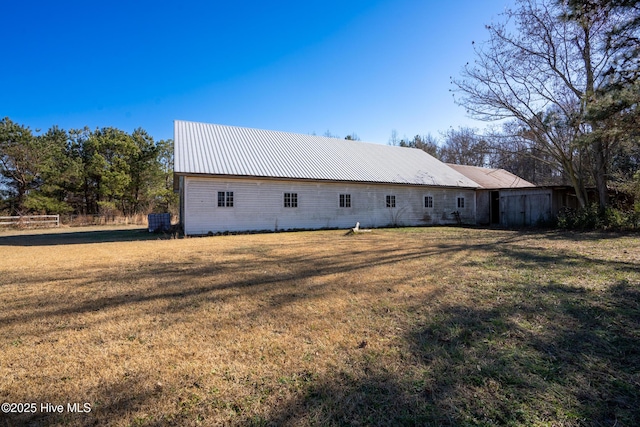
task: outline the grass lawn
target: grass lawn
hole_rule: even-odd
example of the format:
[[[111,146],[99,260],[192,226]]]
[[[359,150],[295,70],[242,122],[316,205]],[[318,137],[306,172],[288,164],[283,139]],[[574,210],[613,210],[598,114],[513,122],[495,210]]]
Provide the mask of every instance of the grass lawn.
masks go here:
[[[637,235],[592,233],[530,232],[452,228],[382,229],[350,236],[341,230],[163,240],[138,229],[102,229],[0,233],[0,402],[36,403],[36,413],[0,414],[0,427],[18,425],[112,425],[116,426],[205,425],[452,425],[640,426],[640,240]],[[90,412],[72,413],[66,405],[76,403],[81,410],[87,402]],[[62,414],[49,412],[41,404],[63,405]]]

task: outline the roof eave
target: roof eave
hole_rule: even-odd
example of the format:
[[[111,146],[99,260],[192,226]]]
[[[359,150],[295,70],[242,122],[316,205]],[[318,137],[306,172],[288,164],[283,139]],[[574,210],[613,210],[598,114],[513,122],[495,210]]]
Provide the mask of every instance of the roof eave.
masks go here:
[[[308,178],[286,177],[263,176],[255,175],[242,175],[220,174],[194,173],[192,172],[174,172],[174,175],[179,176],[205,178],[215,178],[238,179],[256,179],[280,181],[299,181],[308,182],[331,183],[339,183],[343,184],[348,183],[375,185],[391,185],[402,186],[421,187],[438,188],[461,189],[468,189],[470,190],[483,189],[479,186],[458,186],[431,184],[376,181],[366,181],[346,180],[328,179]]]

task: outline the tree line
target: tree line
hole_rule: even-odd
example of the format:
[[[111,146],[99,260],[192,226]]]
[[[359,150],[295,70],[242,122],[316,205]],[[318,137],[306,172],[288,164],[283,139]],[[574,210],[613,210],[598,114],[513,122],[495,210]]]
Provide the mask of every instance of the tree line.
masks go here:
[[[54,126],[43,133],[34,132],[27,126],[15,122],[8,118],[3,118],[0,122],[0,212],[12,215],[23,215],[29,213],[95,215],[128,215],[144,214],[154,211],[170,211],[175,209],[177,198],[173,191],[173,140],[156,141],[144,130],[139,128],[130,133],[111,127],[98,128],[92,131],[88,128],[67,130]]]
[[[516,137],[511,137],[498,133],[486,133],[474,128],[462,127],[455,129],[450,129],[438,136],[430,134],[423,135],[419,134],[410,139],[406,137],[398,139],[396,130],[392,132],[387,144],[420,149],[446,163],[504,169],[524,179],[537,185],[566,185],[567,181],[559,169],[553,166],[553,159],[536,146],[530,146]]]
[[[589,205],[589,190],[594,188],[600,213],[610,205],[609,195],[612,189],[634,194],[640,201],[640,0],[516,0],[516,6],[504,12],[502,21],[487,25],[488,40],[475,45],[475,59],[464,67],[460,77],[452,79],[455,101],[473,117],[493,124],[481,132],[467,128],[450,129],[439,138],[428,135],[399,139],[395,130],[388,143],[423,149],[445,162],[503,168],[536,184],[565,184],[573,186],[580,207]],[[55,126],[43,134],[35,135],[29,128],[5,118],[0,123],[0,210],[11,213],[44,212],[90,214],[115,212],[127,215],[158,209],[165,210],[176,204],[172,190],[172,141],[154,141],[143,129],[137,129],[130,134],[114,128],[63,130]],[[359,140],[355,133],[344,138]]]
[[[474,118],[494,124],[481,131],[467,128],[451,129],[438,139],[429,135],[399,140],[393,131],[389,143],[420,148],[446,162],[503,168],[538,185],[563,184],[573,186],[580,207],[588,207],[590,189],[594,189],[601,214],[610,205],[609,194],[614,190],[636,195],[636,200],[640,200],[640,0],[517,0],[515,7],[504,12],[502,21],[487,25],[488,41],[474,44],[475,60],[464,66],[460,77],[452,79],[454,100]]]
[[[458,103],[477,119],[500,123],[499,128],[491,132],[494,149],[507,153],[527,153],[529,157],[552,167],[573,187],[580,205],[588,205],[588,188],[595,188],[601,212],[609,205],[610,186],[637,180],[640,128],[640,0],[517,0],[515,8],[506,10],[502,21],[486,26],[488,38],[487,42],[475,44],[475,60],[464,67],[460,78],[452,80]]]

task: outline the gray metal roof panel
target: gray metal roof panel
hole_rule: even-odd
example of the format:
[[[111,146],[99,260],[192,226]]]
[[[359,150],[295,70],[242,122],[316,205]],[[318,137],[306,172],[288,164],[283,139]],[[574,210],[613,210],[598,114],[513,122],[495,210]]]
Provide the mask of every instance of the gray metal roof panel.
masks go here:
[[[478,184],[421,150],[310,135],[183,121],[174,121],[174,140],[175,148],[174,169],[176,173],[244,176],[386,183],[476,188]]]

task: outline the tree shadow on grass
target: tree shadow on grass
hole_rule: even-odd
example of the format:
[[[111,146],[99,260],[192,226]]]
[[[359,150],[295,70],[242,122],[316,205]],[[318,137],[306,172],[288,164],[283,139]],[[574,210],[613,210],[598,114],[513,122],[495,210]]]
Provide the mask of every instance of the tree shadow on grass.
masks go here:
[[[369,364],[356,378],[339,373],[327,377],[310,386],[301,396],[275,409],[269,417],[244,420],[255,425],[486,425],[530,425],[534,424],[608,426],[636,426],[640,418],[640,293],[637,284],[622,281],[599,293],[556,283],[545,285],[530,283],[518,284],[511,299],[485,307],[454,305],[443,307],[406,335],[408,370],[392,372],[385,366]]]
[[[442,425],[441,421],[446,420],[446,414],[437,413],[439,409],[419,394],[408,393],[404,384],[400,383],[394,375],[380,372],[359,378],[353,378],[341,371],[329,381],[321,381],[308,388],[303,397],[288,402],[280,407],[269,417],[250,417],[237,424],[254,425],[291,426],[306,425],[331,426],[365,426]],[[435,419],[439,424],[434,424]]]
[[[412,302],[406,312],[422,314],[414,319],[401,337],[397,366],[386,366],[372,345],[352,350],[351,367],[342,365],[337,371],[319,377],[303,375],[296,397],[279,403],[267,415],[255,415],[248,403],[247,416],[239,416],[238,425],[518,425],[543,424],[633,426],[640,417],[639,387],[640,383],[640,293],[636,282],[622,280],[598,291],[556,282],[509,282],[508,287],[479,289],[476,301],[484,301],[482,306],[469,301],[439,303],[430,298]],[[157,299],[173,301],[176,311],[186,311],[193,300],[203,297],[215,301],[220,291],[236,289],[248,294],[265,292],[271,286],[280,290],[269,306],[259,311],[278,310],[304,297],[322,298],[327,289],[296,288],[295,280],[353,272],[376,265],[394,264],[409,259],[424,258],[427,263],[430,256],[484,250],[490,246],[471,244],[446,244],[436,249],[418,247],[403,251],[371,250],[368,262],[352,262],[347,249],[339,257],[334,254],[311,257],[303,253],[285,260],[290,269],[284,273],[270,271],[268,267],[283,260],[264,250],[257,259],[251,259],[252,271],[264,273],[223,283],[215,281],[216,274],[238,268],[235,264],[202,264],[195,267],[167,265],[142,267],[137,280],[161,276],[154,293],[141,289],[133,293],[124,287],[121,294],[78,303],[62,303],[4,319],[7,323],[20,323],[42,317],[52,317],[118,307]],[[491,254],[508,258],[511,264],[529,268],[536,264],[558,263],[568,268],[590,260],[583,256],[564,256],[529,248],[501,248]],[[103,408],[115,420],[131,420],[129,413],[155,397],[142,393]],[[622,274],[630,272],[636,265],[611,261],[604,266]],[[125,282],[128,272],[121,272],[98,280],[117,283]],[[211,281],[192,286],[178,283],[203,276],[212,277]],[[111,396],[119,392],[116,386],[99,391],[100,395]],[[234,254],[252,256],[254,251],[242,249]],[[165,422],[153,420],[140,425],[161,425]],[[193,419],[185,418],[185,423],[195,423]]]
[[[157,240],[166,240],[172,238],[171,234],[165,233],[149,233],[147,228],[141,228],[139,229],[131,229],[121,230],[115,229],[94,231],[50,232],[34,234],[21,234],[6,236],[0,236],[0,246],[51,246],[115,242],[127,242]]]
[[[610,240],[628,237],[639,237],[640,235],[637,230],[611,230],[603,231],[605,230],[586,231],[564,230],[551,230],[544,233],[545,237],[550,240],[554,240],[565,241],[569,240],[578,242],[583,241],[589,242],[593,241],[595,242],[603,240]]]
[[[161,391],[144,379],[133,376],[126,378],[117,378],[101,385],[96,389],[84,391],[76,395],[68,396],[35,395],[29,400],[36,403],[37,409],[35,413],[5,414],[4,424],[0,413],[0,427],[17,427],[21,426],[38,427],[44,427],[66,425],[80,426],[95,425],[104,425],[107,419],[109,424],[118,424],[129,418],[129,425],[142,425],[145,418],[132,419],[130,415],[136,413],[141,407],[158,398]],[[51,403],[48,409],[43,410],[41,403]]]

